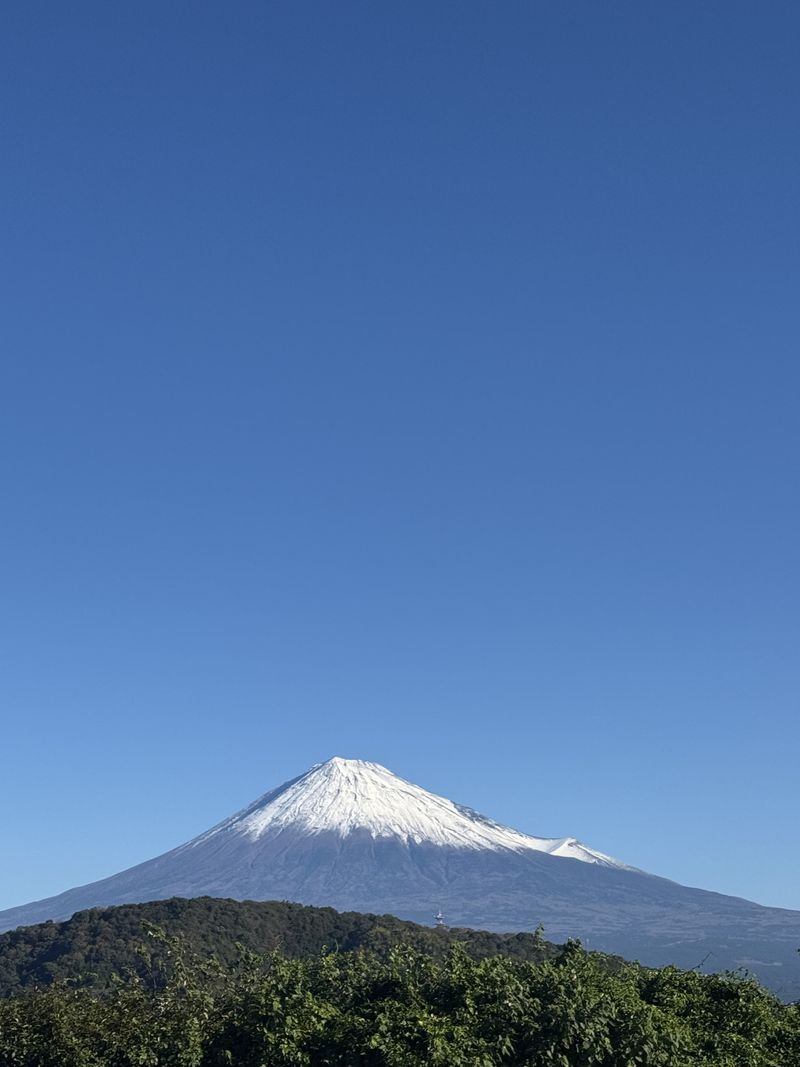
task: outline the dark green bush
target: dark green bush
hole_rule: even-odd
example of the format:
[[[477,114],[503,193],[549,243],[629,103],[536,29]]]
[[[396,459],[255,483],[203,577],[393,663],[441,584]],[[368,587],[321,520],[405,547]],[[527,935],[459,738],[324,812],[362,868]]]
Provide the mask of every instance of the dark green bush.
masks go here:
[[[293,1067],[331,1065],[342,1067],[468,1067],[691,1067],[798,1067],[800,1063],[800,1008],[782,1003],[751,980],[735,976],[705,976],[668,967],[654,972],[629,963],[609,969],[605,961],[568,942],[555,957],[536,964],[497,956],[475,961],[457,944],[441,959],[410,946],[395,947],[383,958],[369,951],[324,953],[307,959],[289,959],[277,952],[262,956],[242,948],[234,961],[223,964],[204,957],[190,957],[180,941],[154,931],[144,971],[99,992],[62,983],[0,1000],[0,1067]]]

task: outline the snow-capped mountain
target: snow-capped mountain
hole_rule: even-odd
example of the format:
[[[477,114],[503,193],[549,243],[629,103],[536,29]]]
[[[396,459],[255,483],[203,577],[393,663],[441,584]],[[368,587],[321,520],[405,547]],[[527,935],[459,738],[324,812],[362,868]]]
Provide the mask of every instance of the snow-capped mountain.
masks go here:
[[[457,804],[400,778],[382,766],[372,762],[336,757],[315,766],[301,777],[258,799],[255,803],[188,844],[193,847],[218,835],[239,834],[254,842],[288,828],[312,835],[330,832],[345,838],[357,831],[364,831],[376,839],[395,839],[407,844],[426,844],[463,849],[502,849],[516,851],[533,850],[611,866],[626,867],[622,863],[569,837],[551,839],[532,837],[492,821],[469,808]]]
[[[654,964],[704,965],[715,970],[744,966],[787,996],[800,996],[800,912],[767,908],[739,899],[685,887],[630,867],[570,837],[540,838],[524,834],[403,780],[378,764],[334,758],[277,788],[203,834],[165,854],[103,880],[0,913],[0,931],[51,919],[63,919],[85,908],[168,898],[206,895],[239,899],[284,899],[351,910],[385,913],[428,923],[440,908],[449,924],[508,931],[533,928],[542,922],[550,940],[579,937],[590,946]]]

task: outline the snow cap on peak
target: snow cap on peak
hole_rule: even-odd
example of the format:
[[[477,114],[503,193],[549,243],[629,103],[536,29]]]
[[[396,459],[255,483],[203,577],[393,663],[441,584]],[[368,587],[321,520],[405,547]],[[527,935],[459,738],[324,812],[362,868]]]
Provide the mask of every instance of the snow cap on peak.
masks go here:
[[[314,766],[317,768],[329,767],[338,769],[353,768],[351,769],[366,768],[380,768],[386,770],[380,764],[358,759],[347,758],[339,756],[334,756],[321,763]]]
[[[367,832],[375,839],[396,839],[407,845],[433,845],[475,850],[541,851],[595,863],[624,866],[613,859],[579,844],[574,838],[536,838],[495,822],[470,809],[427,791],[397,776],[378,763],[334,756],[261,798],[211,832],[233,832],[254,840],[289,829],[306,834],[334,833],[343,838],[355,832]]]

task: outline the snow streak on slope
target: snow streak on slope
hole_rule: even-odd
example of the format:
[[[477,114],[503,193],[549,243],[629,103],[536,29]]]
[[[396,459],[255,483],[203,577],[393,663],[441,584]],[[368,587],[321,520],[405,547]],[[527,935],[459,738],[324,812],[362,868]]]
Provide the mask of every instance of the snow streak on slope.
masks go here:
[[[533,837],[494,822],[474,811],[425,790],[396,776],[379,764],[336,757],[313,768],[304,775],[269,794],[191,843],[190,847],[221,833],[240,834],[253,841],[289,828],[308,834],[333,832],[344,838],[357,831],[365,831],[375,838],[396,838],[407,844],[425,844],[477,850],[539,851],[619,868],[625,865],[570,838],[549,839]]]

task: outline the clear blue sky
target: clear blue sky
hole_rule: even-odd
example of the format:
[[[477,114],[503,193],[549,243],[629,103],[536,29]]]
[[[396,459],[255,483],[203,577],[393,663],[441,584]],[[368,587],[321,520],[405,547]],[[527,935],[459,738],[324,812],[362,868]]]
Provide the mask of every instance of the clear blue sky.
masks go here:
[[[571,834],[656,874],[799,909],[798,775],[800,666],[799,65],[800,10],[795,2],[551,3],[12,3],[3,6],[0,202],[2,212],[0,627],[0,908],[106,875],[180,843],[276,784],[333,754],[379,760],[401,775],[536,835]]]

